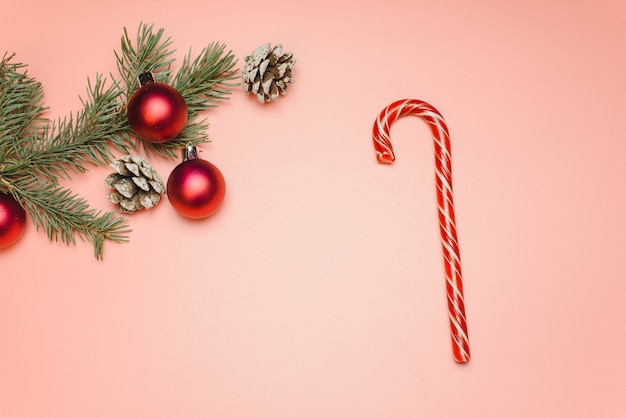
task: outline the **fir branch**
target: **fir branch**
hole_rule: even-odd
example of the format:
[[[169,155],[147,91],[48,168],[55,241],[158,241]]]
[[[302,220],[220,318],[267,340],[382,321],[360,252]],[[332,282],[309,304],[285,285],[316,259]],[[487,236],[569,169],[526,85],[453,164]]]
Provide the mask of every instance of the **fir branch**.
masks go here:
[[[191,119],[200,112],[212,107],[216,107],[217,103],[227,99],[232,87],[236,87],[240,84],[231,82],[237,77],[237,70],[233,68],[237,62],[231,50],[224,56],[225,44],[213,43],[207,47],[192,61],[190,52],[184,57],[183,62],[173,81],[173,85],[185,99]]]
[[[83,108],[74,115],[70,114],[68,118],[60,119],[47,130],[39,142],[35,142],[25,157],[40,170],[40,174],[50,178],[56,176],[69,179],[69,172],[82,173],[88,170],[87,166],[103,166],[109,164],[114,158],[114,150],[123,153],[127,153],[136,148],[124,115],[120,113],[120,100],[121,90],[114,84],[105,89],[105,81],[98,74],[94,84],[88,81],[88,96],[87,100],[80,98]]]
[[[103,244],[105,239],[120,243],[127,242],[130,231],[126,219],[118,217],[112,212],[104,213],[90,208],[86,200],[59,185],[40,182],[36,176],[30,175],[25,175],[11,184],[11,193],[24,205],[37,229],[42,228],[50,240],[57,241],[61,240],[64,244],[76,245],[76,235],[82,240],[93,241],[95,257],[100,260],[103,255]]]
[[[102,166],[110,163],[114,159],[113,149],[126,154],[134,147],[124,116],[119,113],[121,91],[115,84],[105,88],[105,81],[98,74],[94,83],[88,82],[88,99],[81,99],[84,108],[73,115],[59,120],[43,130],[38,139],[24,143],[23,147],[16,149],[17,161],[5,168],[4,176],[10,176],[28,168],[52,183],[56,183],[58,178],[70,179],[70,173],[83,173],[88,171],[87,165]]]
[[[0,112],[2,123],[0,127],[0,191],[10,192],[27,211],[36,229],[43,228],[49,239],[70,244],[76,244],[76,237],[93,242],[95,257],[101,260],[105,238],[119,243],[127,241],[129,231],[126,219],[114,217],[114,213],[103,213],[90,208],[87,202],[69,190],[58,185],[58,177],[69,177],[69,172],[85,172],[84,163],[103,164],[112,155],[105,138],[115,136],[122,125],[119,113],[114,108],[119,91],[118,87],[105,90],[99,77],[90,89],[89,100],[83,101],[84,109],[74,118],[65,119],[53,128],[49,128],[49,122],[41,117],[43,92],[41,85],[22,71],[27,66],[3,60],[0,69]],[[115,144],[123,147],[123,142],[116,140]]]
[[[128,240],[129,230],[125,219],[116,218],[113,212],[103,213],[90,208],[86,201],[66,188],[59,186],[59,179],[70,179],[72,174],[87,172],[89,167],[109,164],[115,151],[124,153],[141,148],[149,155],[154,154],[170,159],[179,158],[180,149],[189,144],[198,145],[208,141],[206,120],[198,120],[199,113],[226,99],[236,77],[236,60],[231,51],[226,54],[224,45],[216,43],[209,45],[194,59],[187,55],[173,81],[171,70],[175,50],[170,50],[171,40],[163,36],[163,28],[155,32],[152,25],[140,24],[134,42],[125,27],[121,42],[121,52],[114,51],[121,81],[112,76],[109,81],[97,74],[93,83],[88,79],[87,98],[81,98],[82,109],[68,117],[51,122],[43,117],[43,90],[41,84],[26,74],[25,65],[12,62],[13,55],[5,55],[0,63],[0,191],[8,191],[27,209],[37,229],[42,228],[50,239],[70,244],[76,244],[76,237],[93,242],[95,257],[101,260],[104,241],[124,242]],[[180,91],[188,107],[189,116],[187,126],[177,138],[164,144],[153,144],[140,140],[132,133],[126,115],[126,103],[139,86],[138,76],[145,72],[152,72],[157,80],[172,85]]]
[[[33,125],[46,122],[42,115],[46,108],[42,106],[43,96],[43,86],[23,70],[27,65],[13,62],[14,54],[9,55],[5,54],[0,64],[0,145],[10,145],[17,148],[20,138],[34,134],[31,130]]]
[[[235,79],[237,71],[235,67],[237,61],[231,51],[225,52],[225,45],[214,42],[202,50],[198,57],[192,60],[190,52],[184,59],[172,83],[171,78],[171,66],[174,61],[172,56],[177,50],[169,49],[172,43],[169,37],[165,39],[163,29],[154,32],[152,25],[141,24],[137,32],[135,43],[130,39],[126,27],[121,42],[121,52],[115,52],[118,70],[122,80],[118,83],[126,85],[125,99],[129,99],[139,86],[138,75],[147,72],[152,72],[156,81],[170,84],[180,92],[188,106],[188,125],[178,137],[166,143],[155,144],[139,140],[137,146],[142,148],[147,156],[155,155],[170,159],[180,158],[180,149],[189,144],[198,145],[209,141],[205,131],[208,126],[204,120],[200,121],[196,120],[200,112],[216,106],[218,102],[225,100],[230,92],[230,88],[238,84],[230,82]]]
[[[163,39],[164,30],[160,29],[154,34],[153,26],[142,23],[139,27],[137,33],[135,43],[130,39],[127,29],[125,27],[121,42],[121,53],[115,52],[118,70],[126,89],[125,95],[127,100],[139,86],[138,76],[143,73],[148,72],[154,72],[159,74],[160,82],[169,83],[171,64],[175,61],[172,57],[175,51],[167,49],[173,44],[170,38]]]
[[[158,144],[154,143],[149,143],[144,141],[140,141],[141,147],[146,156],[151,156],[155,155],[172,160],[181,158],[181,150],[188,144],[199,146],[198,145],[208,142],[209,138],[206,132],[208,125],[205,120],[199,122],[188,122],[184,129],[176,138],[165,143]]]

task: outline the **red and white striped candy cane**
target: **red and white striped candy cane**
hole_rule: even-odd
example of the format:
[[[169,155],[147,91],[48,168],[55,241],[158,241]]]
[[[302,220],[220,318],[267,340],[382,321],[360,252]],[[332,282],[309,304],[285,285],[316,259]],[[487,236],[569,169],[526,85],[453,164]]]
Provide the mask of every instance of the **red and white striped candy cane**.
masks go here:
[[[447,288],[447,294],[452,343],[454,359],[460,363],[468,362],[470,358],[469,341],[465,313],[459,249],[456,231],[452,189],[451,168],[451,150],[448,129],[441,114],[431,105],[423,101],[411,99],[407,99],[394,102],[382,110],[375,122],[373,129],[373,140],[378,162],[388,164],[393,163],[395,158],[389,135],[391,125],[399,118],[409,115],[418,116],[429,124],[433,135],[435,148],[436,183],[440,228]]]

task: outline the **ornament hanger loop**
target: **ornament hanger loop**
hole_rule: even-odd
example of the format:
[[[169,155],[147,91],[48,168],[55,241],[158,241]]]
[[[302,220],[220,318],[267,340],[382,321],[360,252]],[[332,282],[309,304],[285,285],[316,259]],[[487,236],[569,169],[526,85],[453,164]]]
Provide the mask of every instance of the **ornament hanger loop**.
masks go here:
[[[184,161],[198,159],[198,154],[197,147],[191,143],[187,143],[185,147],[182,151],[182,160]]]
[[[155,79],[153,73],[151,72],[146,72],[139,74],[138,78],[140,85],[144,85],[150,83],[155,83]]]

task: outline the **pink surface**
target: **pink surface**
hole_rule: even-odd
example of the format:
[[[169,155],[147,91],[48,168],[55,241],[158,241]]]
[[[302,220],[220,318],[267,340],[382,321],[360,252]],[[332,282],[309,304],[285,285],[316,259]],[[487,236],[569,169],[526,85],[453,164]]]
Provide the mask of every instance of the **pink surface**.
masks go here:
[[[291,3],[118,1],[77,3],[66,1],[4,4],[0,49],[13,53],[44,86],[50,118],[78,110],[88,77],[115,70],[115,55],[124,25],[133,34],[141,21],[166,29],[181,57],[214,41],[224,42],[240,60],[262,42],[280,43],[298,59],[287,96],[264,106],[237,88],[229,101],[208,112],[211,142],[201,148],[201,156],[220,167],[229,190],[220,212],[205,221],[190,221],[179,217],[165,200],[152,210],[131,216],[131,243],[105,246],[103,262],[95,261],[90,243],[70,247],[50,242],[30,224],[20,243],[0,252],[0,418],[187,417],[253,418],[506,417],[623,417],[626,367],[625,239],[626,121],[626,8],[621,1],[523,2],[516,6],[493,1],[391,1],[360,4],[339,0],[299,6]],[[403,118],[391,131],[398,160],[392,167],[377,164],[371,141],[373,120],[384,106],[402,97],[428,101],[443,113],[452,137],[454,195],[472,359],[462,366],[452,361],[434,184],[433,144],[427,126],[416,118]],[[102,181],[111,170],[101,167],[74,179],[71,186],[97,208],[111,210]],[[165,177],[178,162],[152,158],[151,162]]]

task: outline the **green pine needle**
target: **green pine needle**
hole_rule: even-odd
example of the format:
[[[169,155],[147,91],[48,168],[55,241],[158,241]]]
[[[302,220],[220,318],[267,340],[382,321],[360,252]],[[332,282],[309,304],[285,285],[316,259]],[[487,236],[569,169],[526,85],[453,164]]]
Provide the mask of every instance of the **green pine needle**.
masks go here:
[[[231,92],[230,88],[238,85],[239,83],[228,82],[236,78],[236,71],[234,67],[236,60],[230,51],[223,58],[225,45],[213,43],[207,47],[192,61],[190,52],[184,57],[181,67],[174,78],[173,85],[185,99],[190,115],[193,116],[210,107],[216,107],[219,102],[226,100]]]
[[[117,67],[123,82],[126,87],[125,92],[126,99],[129,99],[132,94],[139,86],[138,76],[143,73],[148,72],[159,73],[159,81],[169,84],[171,63],[175,62],[172,56],[176,51],[167,49],[173,44],[170,38],[163,39],[164,30],[160,29],[155,32],[153,30],[153,25],[141,24],[138,29],[134,44],[125,27],[121,42],[121,52],[115,52],[117,63]]]
[[[42,125],[46,121],[42,115],[46,108],[42,106],[43,94],[43,88],[41,84],[27,74],[24,64],[13,62],[14,54],[10,55],[5,54],[0,62],[0,146],[7,152],[14,152],[18,150],[24,138],[36,138]]]
[[[113,85],[105,89],[105,82],[99,74],[93,84],[88,79],[88,100],[81,99],[84,108],[74,115],[58,120],[42,131],[39,140],[27,142],[17,153],[22,164],[9,169],[13,171],[21,169],[27,164],[41,176],[54,183],[60,178],[70,179],[71,173],[82,173],[88,170],[87,165],[102,166],[109,164],[114,157],[113,149],[126,154],[133,148],[133,142],[129,141],[128,128],[124,117],[119,112],[119,103],[120,89]]]
[[[52,184],[41,183],[36,176],[25,176],[14,182],[14,193],[19,196],[37,229],[42,228],[50,240],[75,245],[77,237],[94,243],[94,254],[97,259],[102,259],[104,238],[119,243],[128,241],[129,230],[126,219],[118,217],[112,212],[104,213],[90,208],[86,200],[73,193],[68,189]]]

